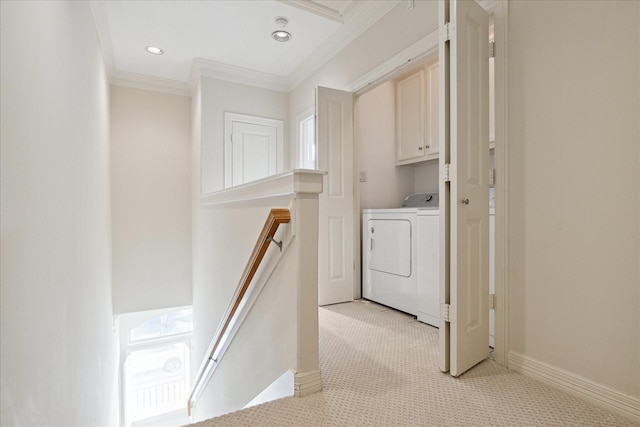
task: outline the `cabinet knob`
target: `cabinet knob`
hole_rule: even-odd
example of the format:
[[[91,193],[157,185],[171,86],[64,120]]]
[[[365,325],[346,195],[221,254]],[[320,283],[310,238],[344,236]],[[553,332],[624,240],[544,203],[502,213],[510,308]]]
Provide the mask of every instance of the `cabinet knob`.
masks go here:
[[[421,146],[418,147],[419,150],[423,150],[423,147]]]
[[[468,198],[466,199],[461,200],[461,203],[465,205],[468,205],[469,204],[469,200]]]

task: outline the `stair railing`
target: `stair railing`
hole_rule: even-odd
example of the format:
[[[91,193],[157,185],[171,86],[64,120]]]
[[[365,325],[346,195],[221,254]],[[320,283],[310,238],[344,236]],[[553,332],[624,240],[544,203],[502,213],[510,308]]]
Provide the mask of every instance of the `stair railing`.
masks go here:
[[[235,293],[214,335],[197,375],[195,383],[187,403],[187,412],[190,417],[195,404],[205,388],[221,356],[221,351],[226,343],[231,339],[230,327],[237,319],[239,309],[251,282],[263,259],[270,243],[274,243],[282,249],[282,242],[274,241],[274,236],[280,224],[290,222],[290,213],[288,209],[271,209],[269,214],[236,289]]]

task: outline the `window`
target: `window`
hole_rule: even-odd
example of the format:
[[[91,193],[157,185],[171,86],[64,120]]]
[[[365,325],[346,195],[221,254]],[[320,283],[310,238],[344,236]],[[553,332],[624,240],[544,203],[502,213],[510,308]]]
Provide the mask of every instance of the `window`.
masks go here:
[[[173,422],[177,425],[190,422],[185,416],[186,403],[190,389],[190,342],[193,328],[192,319],[192,308],[185,307],[173,309],[123,315],[121,327],[121,341],[123,345],[122,384],[122,394],[124,426],[160,425]]]
[[[312,112],[298,117],[299,129],[298,128],[299,142],[299,167],[303,169],[317,169],[317,147],[315,139],[315,116]]]
[[[133,343],[156,338],[175,335],[192,332],[192,312],[191,308],[186,308],[167,313],[153,318],[143,323],[129,331],[129,343]]]

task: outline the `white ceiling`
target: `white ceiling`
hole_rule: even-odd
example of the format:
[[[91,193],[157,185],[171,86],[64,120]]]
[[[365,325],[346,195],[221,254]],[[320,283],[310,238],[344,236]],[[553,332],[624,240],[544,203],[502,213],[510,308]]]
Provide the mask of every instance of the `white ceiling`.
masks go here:
[[[359,35],[397,4],[400,0],[221,0],[197,1],[145,1],[93,1],[92,7],[110,74],[117,80],[153,80],[156,84],[164,82],[169,86],[187,88],[192,75],[194,60],[201,66],[224,71],[228,75],[232,74],[276,82],[281,87],[290,89]],[[292,34],[291,40],[285,43],[277,42],[271,38],[272,32],[280,28],[274,20],[278,17],[286,17],[290,23],[284,28]],[[158,46],[166,52],[160,57],[146,53],[145,46]]]

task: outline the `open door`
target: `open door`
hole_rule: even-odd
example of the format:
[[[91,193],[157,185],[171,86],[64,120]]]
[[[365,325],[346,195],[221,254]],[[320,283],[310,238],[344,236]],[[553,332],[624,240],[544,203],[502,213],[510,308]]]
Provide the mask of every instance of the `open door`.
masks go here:
[[[440,204],[441,226],[440,250],[441,256],[440,276],[441,298],[440,346],[440,369],[457,377],[486,358],[489,351],[489,309],[488,305],[489,283],[489,134],[488,70],[489,58],[488,46],[489,16],[475,1],[461,0],[441,0],[439,15],[440,36],[439,45],[440,77],[440,106],[441,110],[440,139],[443,145],[440,156]]]
[[[353,176],[351,171],[353,163],[353,98],[351,93],[318,86],[316,96],[316,139],[318,143],[318,168],[329,172],[324,177],[323,193],[319,197],[318,280],[318,305],[324,305],[352,301],[354,297],[354,240],[353,236],[354,224]]]

